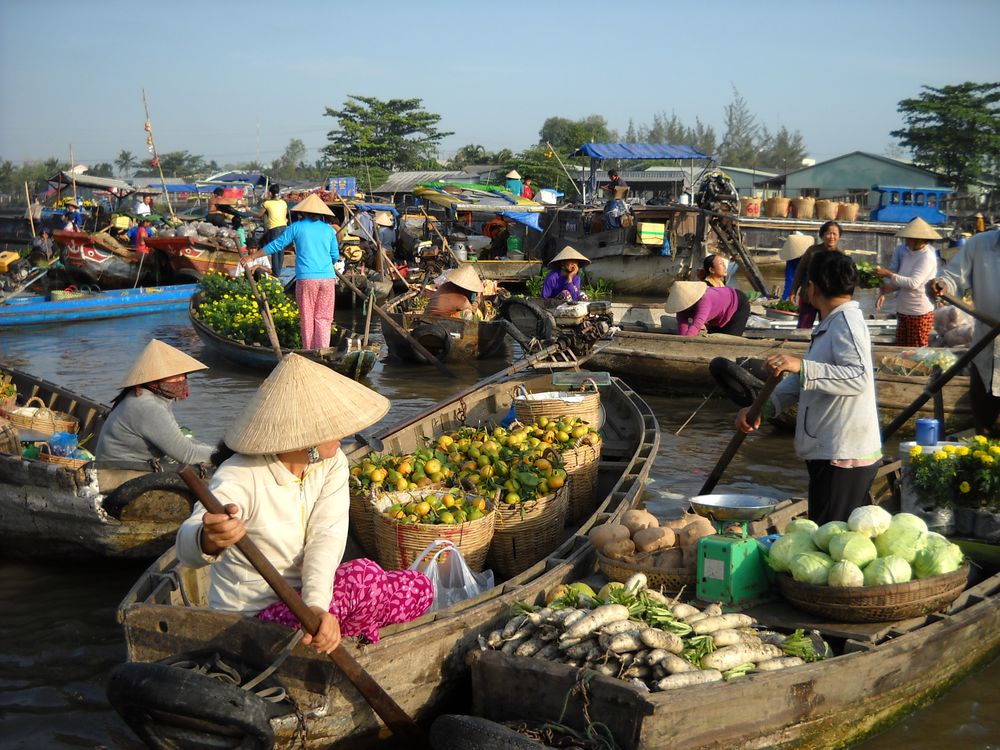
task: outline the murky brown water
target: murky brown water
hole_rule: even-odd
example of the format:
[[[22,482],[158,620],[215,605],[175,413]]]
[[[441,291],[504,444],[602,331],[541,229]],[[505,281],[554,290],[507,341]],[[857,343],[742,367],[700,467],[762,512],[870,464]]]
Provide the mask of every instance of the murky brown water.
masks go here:
[[[115,606],[143,569],[135,565],[43,565],[0,560],[0,745],[6,748],[137,748],[141,747],[104,699],[104,679],[109,669],[125,658],[121,632],[115,621]],[[211,370],[191,376],[192,398],[178,405],[178,419],[205,441],[216,441],[262,379],[259,374],[241,370],[206,351],[188,323],[186,313],[170,313],[116,321],[0,333],[0,360],[106,402],[117,392],[117,382],[151,336],[162,339],[211,365]],[[957,685],[936,703],[861,746],[867,750],[961,748],[1000,748],[1000,693],[994,673],[999,661]],[[696,493],[730,434],[732,409],[721,400],[707,403],[678,437],[674,433],[702,401],[697,398],[673,399],[649,398],[664,431],[649,490],[650,504],[661,509],[681,507],[681,496]],[[806,482],[805,468],[794,456],[789,437],[770,436],[748,439],[726,473],[723,487],[780,497],[803,494]],[[432,369],[380,364],[367,383],[394,401],[387,422],[418,412],[497,368],[497,362],[458,366],[460,380],[449,381]]]

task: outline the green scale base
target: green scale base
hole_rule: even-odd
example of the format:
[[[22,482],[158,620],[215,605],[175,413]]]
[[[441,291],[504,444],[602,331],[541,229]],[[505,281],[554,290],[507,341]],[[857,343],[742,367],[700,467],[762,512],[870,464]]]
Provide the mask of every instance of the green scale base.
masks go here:
[[[757,602],[771,596],[771,585],[764,547],[753,538],[727,534],[717,534],[701,538],[697,548],[697,599],[704,601],[717,602],[733,605],[753,601]]]

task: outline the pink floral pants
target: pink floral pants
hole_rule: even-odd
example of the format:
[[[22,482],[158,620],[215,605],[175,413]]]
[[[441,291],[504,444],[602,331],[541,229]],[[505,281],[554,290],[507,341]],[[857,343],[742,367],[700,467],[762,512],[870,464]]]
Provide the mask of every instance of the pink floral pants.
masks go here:
[[[335,576],[333,596],[329,611],[338,618],[342,635],[346,637],[361,635],[373,642],[379,641],[379,629],[387,625],[407,622],[421,616],[431,607],[434,597],[433,585],[427,576],[418,571],[402,570],[386,571],[370,559],[354,559],[339,565]],[[283,602],[278,601],[256,615],[261,620],[278,623],[294,628],[300,627],[298,621]]]
[[[319,349],[329,347],[334,315],[336,283],[336,278],[328,279],[301,279],[296,281],[296,299],[300,312],[300,326],[303,348],[308,349]]]

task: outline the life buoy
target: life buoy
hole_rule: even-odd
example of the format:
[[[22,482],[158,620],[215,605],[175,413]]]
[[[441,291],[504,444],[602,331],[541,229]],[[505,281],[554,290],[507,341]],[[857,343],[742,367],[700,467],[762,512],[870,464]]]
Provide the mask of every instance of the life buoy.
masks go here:
[[[270,719],[293,711],[289,703],[271,703],[251,692],[195,671],[161,663],[125,663],[115,667],[109,675],[106,692],[110,703],[134,732],[153,750],[174,750],[181,747],[229,747],[244,750],[269,750],[273,748],[275,739]]]
[[[187,507],[184,516],[189,515],[195,501],[194,495],[176,472],[152,472],[127,481],[108,493],[102,503],[104,510],[114,518],[121,520],[125,509],[136,500],[147,493],[158,492],[168,492],[186,501]],[[167,520],[163,518],[150,520]]]
[[[757,363],[763,364],[763,360],[745,360],[743,365],[724,357],[716,357],[709,363],[709,370],[716,383],[725,393],[727,397],[740,407],[746,407],[752,404],[757,394],[763,386],[763,381],[754,374],[751,370],[759,371]]]
[[[500,309],[500,316],[509,321],[528,339],[533,338],[546,345],[555,340],[557,333],[557,325],[552,314],[534,301],[517,297],[509,297],[502,302]]]

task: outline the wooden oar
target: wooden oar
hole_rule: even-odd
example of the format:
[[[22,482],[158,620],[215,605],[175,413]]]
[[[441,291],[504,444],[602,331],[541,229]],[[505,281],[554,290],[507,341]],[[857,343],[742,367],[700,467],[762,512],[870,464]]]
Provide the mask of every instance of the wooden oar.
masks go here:
[[[257,285],[251,269],[247,266],[243,266],[253,295],[256,301],[264,323],[268,336],[270,342],[275,352],[278,362],[282,361],[283,355],[279,340],[275,328],[272,315],[266,298],[260,291]]]
[[[415,351],[429,362],[437,367],[442,373],[451,378],[457,377],[447,366],[431,353],[379,306],[372,302],[372,309],[413,347]],[[338,273],[339,280],[360,299],[364,298],[363,293],[342,274]]]
[[[339,646],[328,656],[355,686],[376,713],[395,735],[421,747],[426,747],[427,740],[419,727],[354,658],[346,649]],[[267,582],[298,620],[307,632],[315,634],[319,627],[320,619],[304,602],[294,589],[260,551],[248,535],[235,544],[254,568]],[[197,498],[210,513],[226,514],[225,508],[191,467],[185,465],[178,473]]]
[[[723,452],[712,471],[699,491],[699,495],[709,494],[714,489],[722,475],[741,445],[747,434],[737,429],[726,448]],[[746,414],[746,420],[751,426],[755,422],[775,387],[781,379],[780,375],[771,374],[766,381]]]

